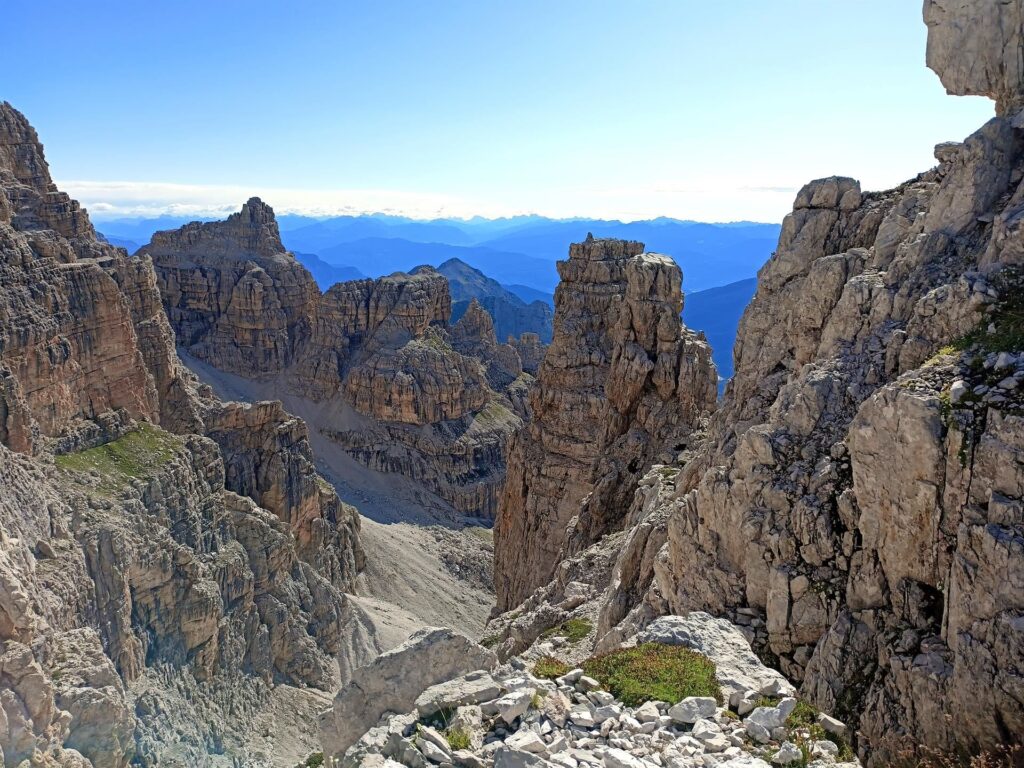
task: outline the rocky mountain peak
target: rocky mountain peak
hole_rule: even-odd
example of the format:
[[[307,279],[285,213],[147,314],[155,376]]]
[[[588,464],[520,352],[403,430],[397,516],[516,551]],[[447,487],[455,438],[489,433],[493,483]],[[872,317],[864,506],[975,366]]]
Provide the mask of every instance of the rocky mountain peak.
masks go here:
[[[1019,2],[1000,0],[977,0],[971,3],[960,0],[925,0],[924,17],[928,26],[927,65],[936,72],[949,93],[955,95],[981,95],[995,100],[998,115],[1009,115],[1024,107],[1024,12]]]
[[[0,103],[0,182],[5,190],[0,201],[0,221],[10,221],[17,230],[52,230],[64,238],[86,241],[73,244],[76,249],[84,247],[88,250],[96,244],[95,231],[86,213],[79,204],[57,189],[52,180],[37,133],[21,113],[6,101]]]
[[[143,250],[154,257],[164,256],[216,258],[238,260],[250,259],[259,262],[270,260],[294,262],[294,257],[286,251],[281,239],[278,225],[272,208],[256,196],[245,202],[238,213],[232,214],[222,221],[206,222],[192,222],[177,230],[165,231],[154,233],[151,243]]]
[[[509,452],[509,472],[496,525],[496,585],[500,608],[513,606],[550,579],[561,553],[583,547],[620,526],[641,474],[659,455],[683,449],[706,413],[715,407],[716,375],[707,343],[681,325],[681,270],[670,258],[645,252],[642,242],[590,238],[570,246],[569,259],[558,264],[561,281],[555,295],[555,335],[542,361],[530,400],[533,419],[515,438]]]
[[[32,187],[42,193],[55,190],[37,133],[24,116],[8,102],[4,101],[0,103],[0,173],[6,177],[8,182],[12,181]]]

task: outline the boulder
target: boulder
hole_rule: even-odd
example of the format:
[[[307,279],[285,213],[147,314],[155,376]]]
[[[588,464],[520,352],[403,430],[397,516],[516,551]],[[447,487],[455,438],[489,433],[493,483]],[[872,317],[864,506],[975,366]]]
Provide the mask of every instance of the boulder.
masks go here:
[[[432,686],[424,691],[416,700],[415,705],[420,717],[428,717],[442,710],[459,708],[471,704],[477,704],[497,698],[502,693],[502,688],[487,671],[477,670],[464,676]]]
[[[476,670],[491,670],[498,662],[493,653],[454,631],[444,628],[426,628],[416,632],[403,644],[379,656],[369,664],[355,670],[349,683],[337,693],[332,707],[321,714],[319,724],[320,739],[326,755],[338,758],[387,712],[404,712],[414,709],[419,696],[429,687]]]

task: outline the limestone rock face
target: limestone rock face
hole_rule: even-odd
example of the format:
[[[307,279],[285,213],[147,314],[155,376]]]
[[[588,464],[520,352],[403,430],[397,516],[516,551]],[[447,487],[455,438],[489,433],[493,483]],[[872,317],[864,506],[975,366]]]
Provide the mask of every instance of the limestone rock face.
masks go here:
[[[378,471],[399,473],[418,482],[443,499],[456,513],[489,518],[495,515],[498,489],[503,479],[505,444],[525,413],[521,368],[514,348],[494,342],[493,327],[469,329],[469,322],[485,322],[479,306],[459,329],[458,345],[447,333],[451,302],[447,278],[427,266],[413,273],[338,283],[321,296],[311,275],[282,246],[272,210],[255,198],[225,222],[191,224],[176,231],[160,233],[139,254],[153,259],[164,304],[180,345],[198,358],[223,371],[273,383],[281,393],[311,401],[324,415],[317,428],[359,462]]]
[[[983,95],[995,100],[999,114],[1008,115],[1024,106],[1024,15],[1018,2],[990,2],[986,0],[925,0],[924,16],[929,28],[926,64],[938,74],[948,93],[959,95]]]
[[[473,671],[492,669],[498,661],[493,653],[449,629],[439,628],[426,628],[414,633],[404,644],[382,654],[369,664],[354,671],[351,681],[343,687],[336,697],[332,708],[321,714],[320,733],[325,755],[338,758],[387,712],[400,713],[413,709],[421,693],[432,686]]]
[[[941,594],[956,582],[957,562],[970,561],[982,574],[988,566],[970,548],[972,526],[986,531],[986,514],[967,501],[963,472],[985,486],[969,452],[962,470],[951,457],[949,428],[940,417],[941,397],[956,377],[921,365],[942,346],[988,324],[997,293],[980,269],[995,274],[1009,265],[991,257],[992,218],[1005,217],[1011,189],[1006,163],[1021,168],[1021,138],[998,117],[936,169],[891,192],[863,196],[850,180],[826,179],[806,187],[784,225],[778,251],[761,272],[757,294],[743,317],[735,349],[736,371],[704,452],[684,469],[677,506],[668,523],[668,543],[648,603],[680,612],[697,608],[737,616],[738,608],[761,617],[764,642],[811,701],[859,724],[862,748],[880,763],[920,744],[942,749],[998,744],[996,722],[1016,722],[1020,705],[979,691],[967,699],[951,693],[950,680],[975,675],[997,689],[1018,663],[1011,657],[992,667],[977,660],[1005,654],[1002,641],[992,642],[990,625],[1008,603],[958,631],[950,621],[951,598]],[[1001,449],[1014,456],[1020,438],[1011,431],[1000,438]],[[931,395],[904,393],[904,388],[923,378]],[[983,421],[1000,423],[998,400]],[[831,207],[806,207],[806,201],[825,197]],[[1003,186],[978,185],[978,179],[1002,180]]]
[[[235,372],[251,375],[284,367],[295,358],[297,350],[311,334],[319,292],[306,269],[284,250],[272,209],[257,198],[252,198],[224,222],[193,222],[178,230],[155,233],[151,242],[137,254],[153,258],[167,314],[182,346],[199,358]]]
[[[621,526],[640,476],[660,454],[673,456],[683,449],[715,403],[716,378],[707,343],[683,327],[679,319],[682,303],[680,269],[667,257],[644,253],[642,243],[591,239],[571,247],[568,261],[558,263],[561,281],[556,293],[555,335],[542,363],[530,401],[533,421],[513,439],[509,452],[509,469],[496,526],[496,585],[499,607],[509,609],[551,578],[561,552],[581,550],[604,534]]]
[[[740,323],[734,354],[737,369],[703,444],[679,472],[673,492],[659,502],[667,521],[645,595],[645,569],[623,569],[608,595],[600,629],[614,639],[662,614],[706,610],[743,626],[756,646],[778,657],[780,668],[810,702],[853,724],[859,750],[879,766],[921,747],[952,751],[990,749],[1020,731],[1024,705],[1019,689],[1021,592],[1010,593],[1020,581],[1022,548],[1020,458],[1024,442],[1018,416],[1019,336],[1015,326],[1022,288],[1017,226],[1024,173],[1024,135],[1015,123],[1021,3],[926,2],[930,62],[953,92],[986,93],[998,99],[1000,114],[963,142],[937,148],[938,166],[892,191],[865,194],[854,180],[834,177],[813,182],[801,190],[783,226],[778,249],[760,272],[757,292]],[[663,534],[655,525],[641,536],[657,547]]]
[[[523,333],[517,338],[509,337],[507,343],[513,346],[519,354],[523,370],[535,376],[543,359],[546,348],[537,335],[532,333]]]
[[[329,690],[339,681],[336,654],[349,647],[351,607],[345,595],[362,566],[357,517],[316,474],[304,423],[285,413],[279,403],[221,403],[178,360],[150,258],[129,259],[124,251],[98,241],[85,212],[53,186],[36,134],[21,115],[6,103],[0,105],[0,690],[0,763],[78,766],[211,765],[211,754],[229,749],[244,753],[257,716],[280,684]]]
[[[4,190],[0,225],[0,439],[22,451],[36,451],[47,437],[55,437],[81,420],[120,408],[132,416],[155,419],[158,415],[158,397],[139,348],[130,305],[106,267],[117,263],[118,250],[99,244],[84,211],[53,185],[36,133],[20,113],[5,102],[0,105],[0,184]]]
[[[474,299],[470,303],[459,320],[451,329],[452,346],[460,352],[480,359],[486,366],[488,382],[497,391],[504,391],[523,374],[523,367],[518,351],[512,344],[498,344],[494,323],[490,314]]]
[[[354,508],[341,502],[334,490],[317,474],[305,422],[286,413],[278,401],[270,401],[252,405],[232,402],[209,408],[206,413],[206,434],[217,443],[224,457],[226,487],[240,495],[247,496],[282,520],[293,534],[299,556],[335,584],[347,588],[363,569],[364,557],[358,537],[359,515]]]

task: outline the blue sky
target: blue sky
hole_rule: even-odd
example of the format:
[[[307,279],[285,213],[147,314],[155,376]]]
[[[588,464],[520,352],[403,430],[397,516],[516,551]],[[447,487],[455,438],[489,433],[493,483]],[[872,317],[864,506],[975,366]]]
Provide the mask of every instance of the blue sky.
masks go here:
[[[892,186],[933,164],[931,147],[939,141],[962,139],[994,113],[988,100],[949,97],[924,63],[926,33],[918,0],[618,0],[457,0],[433,2],[176,0],[161,3],[120,0],[4,0],[5,44],[0,93],[37,126],[56,180],[98,215],[170,211],[204,213],[235,209],[249,194],[260,194],[280,211],[331,212],[384,210],[417,216],[534,213],[635,219],[661,215],[704,220],[781,220],[802,182],[836,173],[858,177],[868,189]]]

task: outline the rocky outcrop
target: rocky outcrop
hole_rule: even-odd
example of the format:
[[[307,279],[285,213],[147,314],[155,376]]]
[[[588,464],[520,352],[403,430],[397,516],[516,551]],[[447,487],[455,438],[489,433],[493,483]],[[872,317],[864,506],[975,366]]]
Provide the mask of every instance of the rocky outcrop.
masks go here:
[[[474,299],[470,303],[461,318],[452,326],[450,334],[453,347],[460,352],[480,359],[485,365],[488,382],[497,391],[506,391],[523,373],[523,366],[517,350],[512,344],[498,344],[491,315]]]
[[[1019,4],[1011,0],[1004,2],[964,2],[960,0],[925,0],[924,17],[929,29],[927,49],[927,65],[935,71],[950,94],[986,96],[995,100],[999,115],[1010,116],[1024,106],[1021,96],[1024,91],[1024,15]]]
[[[421,693],[432,686],[473,671],[492,669],[498,661],[493,653],[451,630],[442,628],[426,628],[415,633],[403,644],[380,655],[371,664],[356,669],[350,682],[344,686],[335,698],[332,708],[320,716],[320,732],[325,754],[339,758],[370,728],[387,712],[398,713],[412,709]]]
[[[523,370],[533,375],[537,374],[545,353],[546,347],[537,335],[532,333],[523,333],[517,338],[509,337],[507,342],[515,348],[519,354]]]
[[[497,344],[484,328],[468,329],[469,321],[459,327],[457,345],[447,333],[451,307],[448,280],[429,266],[413,273],[338,283],[321,295],[310,273],[282,246],[272,210],[256,198],[224,222],[194,223],[173,232],[158,233],[139,255],[153,257],[166,310],[182,347],[219,370],[269,382],[278,393],[310,401],[323,415],[316,428],[370,469],[404,475],[441,497],[456,514],[488,518],[495,514],[507,440],[525,413],[521,368],[514,348]]]
[[[571,247],[569,259],[558,264],[562,281],[556,293],[556,335],[546,353],[530,401],[533,419],[513,440],[509,450],[509,469],[495,530],[496,550],[495,577],[499,609],[509,609],[551,578],[561,554],[581,550],[607,532],[621,528],[640,476],[659,457],[670,460],[687,447],[705,415],[714,408],[716,377],[707,344],[678,321],[682,303],[680,269],[667,257],[644,253],[641,243],[590,239]]]
[[[21,115],[4,102],[0,111],[0,488],[0,763],[80,766],[211,765],[211,754],[229,749],[244,755],[257,716],[271,701],[275,686],[295,686],[298,699],[315,709],[317,698],[299,690],[337,686],[338,664],[352,610],[345,595],[362,566],[357,517],[316,474],[304,425],[272,402],[249,406],[218,401],[180,364],[149,258],[134,259],[97,239],[85,212],[53,186],[36,134]]]
[[[1021,467],[1024,432],[1019,417],[1021,253],[1016,223],[1021,214],[1024,139],[1015,113],[1020,107],[1019,61],[1022,3],[935,2],[924,4],[929,30],[929,62],[953,93],[984,93],[997,99],[1000,114],[964,142],[937,146],[938,166],[892,191],[865,194],[854,179],[829,177],[802,188],[784,225],[777,250],[759,274],[757,293],[742,318],[734,352],[736,371],[704,443],[647,520],[665,519],[665,526],[651,525],[630,548],[651,566],[623,568],[606,598],[601,629],[614,639],[637,629],[659,614],[703,610],[735,619],[812,703],[852,723],[858,749],[875,765],[889,764],[924,748],[954,752],[986,750],[1018,739],[1024,715],[1020,689],[1023,603],[1015,586],[1024,572]]]
[[[395,699],[392,687],[408,678],[408,672],[396,672],[397,660],[378,670],[374,665],[359,671],[365,686],[376,693],[367,700],[375,714],[383,697],[396,706],[377,720],[354,707],[351,714],[372,726],[355,741],[325,741],[325,753],[339,759],[342,768],[444,765],[553,768],[600,766],[607,768],[697,768],[712,765],[728,768],[769,768],[768,758],[777,766],[812,761],[816,765],[856,768],[859,764],[849,751],[844,723],[800,705],[781,674],[762,665],[737,627],[700,613],[662,618],[649,632],[655,644],[623,651],[623,655],[642,653],[666,665],[675,645],[690,646],[689,659],[713,667],[720,684],[710,683],[693,695],[672,695],[669,701],[651,700],[640,679],[631,679],[635,687],[620,687],[600,672],[601,660],[592,658],[576,669],[564,664],[560,671],[552,655],[565,652],[553,642],[545,642],[489,672],[476,671],[449,679],[426,690],[413,705]],[[404,647],[400,669],[432,668],[432,648]],[[336,720],[337,707],[325,716],[326,725],[351,728],[353,720]],[[358,701],[355,693],[345,703]]]
[[[295,359],[298,349],[311,334],[319,292],[308,271],[284,250],[273,211],[258,198],[252,198],[224,222],[206,223],[194,222],[174,231],[156,232],[151,242],[137,253],[154,261],[167,314],[181,344],[197,357],[235,372],[255,376],[282,369]]]

